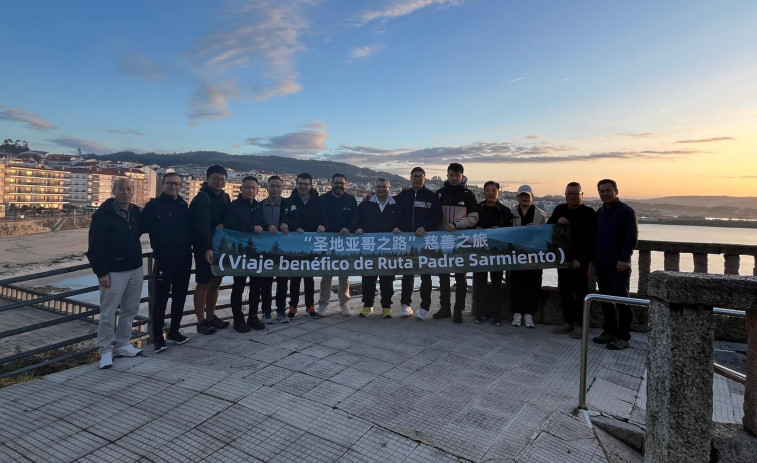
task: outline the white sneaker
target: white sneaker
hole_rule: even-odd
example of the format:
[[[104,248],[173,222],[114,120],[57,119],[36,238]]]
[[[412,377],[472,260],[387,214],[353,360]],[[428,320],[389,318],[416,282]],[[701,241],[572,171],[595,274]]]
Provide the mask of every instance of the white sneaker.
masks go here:
[[[514,313],[512,322],[512,326],[520,327],[521,326],[522,316],[520,313]]]
[[[116,347],[116,352],[115,357],[135,357],[143,354],[143,350],[133,347],[130,343],[124,346]]]
[[[420,308],[415,315],[418,320],[423,321],[424,321],[426,316],[428,312],[426,309]]]
[[[535,328],[535,327],[532,316],[531,314],[525,314],[524,319],[526,328]]]
[[[351,316],[350,307],[348,304],[344,304],[340,306],[341,312],[343,316]]]
[[[320,317],[325,317],[327,308],[327,305],[319,305],[318,309],[317,310],[317,315]]]
[[[113,365],[113,355],[112,351],[107,351],[105,352],[101,352],[101,357],[99,365],[100,370],[101,369],[108,369],[112,367]]]
[[[402,304],[401,309],[401,317],[408,317],[413,315],[413,310],[410,306],[406,304]]]

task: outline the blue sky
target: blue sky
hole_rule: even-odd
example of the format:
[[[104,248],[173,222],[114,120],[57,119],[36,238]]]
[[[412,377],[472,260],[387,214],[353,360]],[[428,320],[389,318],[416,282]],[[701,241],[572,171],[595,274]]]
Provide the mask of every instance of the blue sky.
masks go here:
[[[533,184],[536,194],[560,193],[569,180],[581,181],[590,197],[599,178],[614,177],[621,185],[621,196],[650,197],[674,194],[757,195],[757,130],[757,1],[665,1],[347,0],[59,2],[5,0],[3,14],[18,26],[8,29],[0,46],[7,68],[0,76],[0,137],[27,140],[32,148],[71,154],[77,147],[100,154],[122,150],[168,152],[214,150],[237,154],[269,154],[341,161],[407,174],[413,165],[425,166],[430,175],[443,175],[449,161],[462,161],[472,184],[494,179],[513,191],[521,182]]]

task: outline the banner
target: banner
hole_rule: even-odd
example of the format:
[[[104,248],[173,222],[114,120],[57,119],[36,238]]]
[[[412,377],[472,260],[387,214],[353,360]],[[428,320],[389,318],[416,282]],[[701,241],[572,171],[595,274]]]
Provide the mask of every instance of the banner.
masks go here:
[[[330,274],[355,276],[370,275],[433,274],[570,267],[572,262],[568,259],[569,239],[569,227],[554,225],[532,226],[489,229],[475,229],[450,232],[427,232],[422,238],[412,233],[374,233],[341,235],[336,233],[263,233],[240,232],[223,229],[216,230],[213,237],[214,263],[211,270],[215,276],[314,276]]]

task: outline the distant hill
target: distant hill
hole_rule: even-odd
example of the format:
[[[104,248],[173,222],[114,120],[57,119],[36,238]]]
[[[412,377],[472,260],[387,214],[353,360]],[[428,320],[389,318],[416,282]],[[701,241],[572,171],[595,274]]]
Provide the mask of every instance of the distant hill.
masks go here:
[[[637,200],[631,200],[637,203],[655,204],[662,205],[672,205],[698,207],[708,208],[709,207],[723,207],[746,208],[757,208],[757,197],[743,197],[721,196],[669,196],[665,197]]]
[[[120,152],[103,155],[87,155],[88,158],[93,157],[99,160],[136,162],[148,165],[155,164],[165,167],[176,165],[194,165],[206,167],[215,164],[219,164],[237,171],[248,171],[252,170],[294,174],[302,172],[308,172],[316,178],[330,178],[333,174],[338,172],[344,174],[350,182],[372,182],[379,177],[385,177],[389,179],[393,187],[406,186],[410,184],[409,179],[391,173],[374,170],[340,162],[312,160],[304,160],[278,156],[232,155],[226,153],[210,151],[195,151],[182,153],[168,154]]]

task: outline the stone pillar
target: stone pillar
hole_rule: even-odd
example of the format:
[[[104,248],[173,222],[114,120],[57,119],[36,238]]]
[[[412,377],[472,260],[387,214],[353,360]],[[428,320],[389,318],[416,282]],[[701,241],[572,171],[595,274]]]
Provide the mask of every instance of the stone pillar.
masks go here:
[[[651,251],[639,250],[638,266],[639,270],[638,285],[638,294],[643,295],[647,294],[648,290],[649,281],[649,277],[651,269]]]
[[[725,254],[724,259],[724,273],[727,275],[739,275],[740,257],[738,254]]]
[[[674,275],[684,275],[664,272],[654,272],[650,277],[649,351],[647,395],[647,416],[644,461],[648,463],[710,463],[713,398],[712,394],[713,378],[713,340],[714,334],[712,305],[682,304],[679,300],[688,298],[690,292],[696,291],[693,286],[670,284],[669,280],[676,282]]]
[[[693,253],[694,271],[696,273],[708,273],[708,254],[704,253]]]
[[[677,272],[680,268],[680,255],[678,252],[674,252],[664,251],[664,271],[673,271]]]
[[[742,421],[745,428],[752,434],[757,436],[757,306],[755,310],[747,311],[747,336],[748,336],[746,377],[744,404],[744,416]]]

